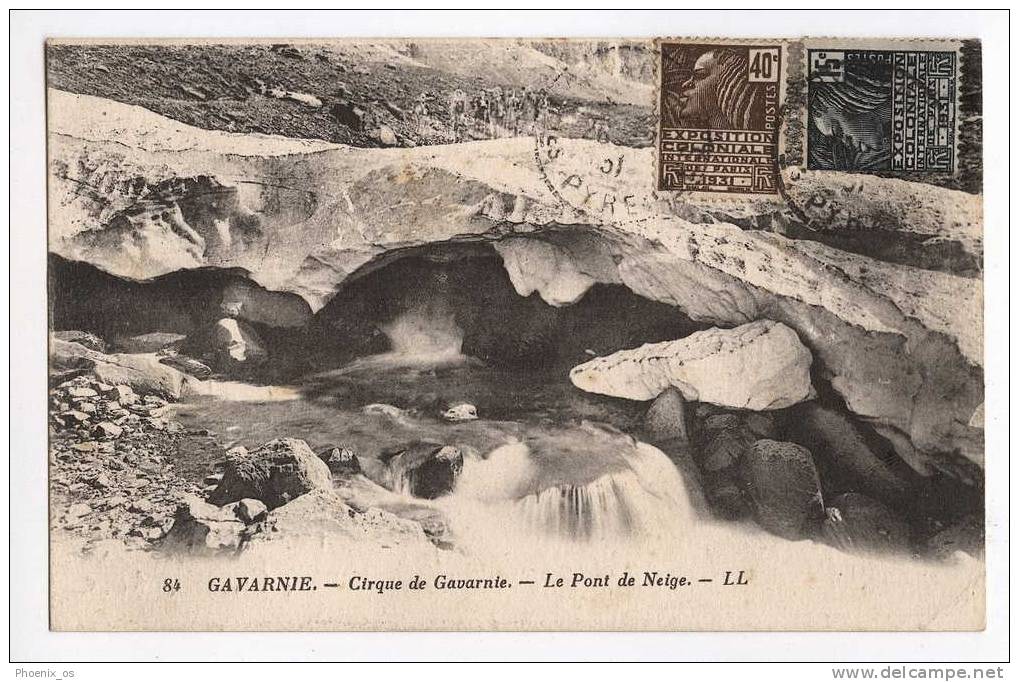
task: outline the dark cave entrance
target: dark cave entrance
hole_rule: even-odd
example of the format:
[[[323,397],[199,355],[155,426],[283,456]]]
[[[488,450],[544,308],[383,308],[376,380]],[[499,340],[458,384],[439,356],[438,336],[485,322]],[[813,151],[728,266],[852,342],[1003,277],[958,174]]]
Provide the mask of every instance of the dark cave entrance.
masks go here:
[[[383,331],[401,316],[413,315],[426,325],[430,316],[439,328],[452,323],[460,336],[460,352],[493,367],[525,372],[561,374],[596,355],[604,355],[643,344],[680,338],[711,326],[692,320],[675,307],[645,299],[619,284],[594,284],[577,303],[559,308],[548,304],[536,293],[523,297],[515,290],[500,257],[490,245],[481,243],[447,243],[402,251],[396,257],[362,269],[343,285],[335,297],[314,316],[312,338],[328,338],[330,347],[317,350],[333,357],[319,362],[336,365],[360,356],[393,351],[394,339]]]

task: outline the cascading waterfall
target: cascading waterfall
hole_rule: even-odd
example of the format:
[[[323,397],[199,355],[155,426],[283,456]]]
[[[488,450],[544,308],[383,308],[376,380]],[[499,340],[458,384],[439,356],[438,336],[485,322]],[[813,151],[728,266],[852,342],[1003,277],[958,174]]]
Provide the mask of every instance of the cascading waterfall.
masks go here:
[[[411,482],[410,472],[405,465],[405,458],[399,455],[389,461],[385,470],[386,483],[386,487],[398,494],[408,497],[412,497]]]
[[[402,358],[414,362],[423,363],[460,358],[463,339],[463,332],[456,323],[454,313],[448,304],[439,297],[425,302],[421,302],[378,327],[388,338],[391,345],[390,355]]]
[[[378,328],[389,340],[390,348],[387,352],[358,358],[344,366],[338,373],[347,374],[376,370],[384,371],[396,368],[408,368],[415,369],[454,365],[466,362],[467,358],[462,354],[463,332],[456,323],[454,312],[448,303],[439,297],[426,301],[419,301],[386,322],[379,324]]]
[[[504,537],[506,533],[551,540],[584,541],[623,541],[627,539],[665,533],[684,527],[694,516],[679,472],[665,454],[650,445],[628,441],[619,449],[624,466],[614,466],[604,474],[585,482],[542,482],[542,470],[532,459],[530,449],[523,443],[513,443],[494,450],[488,458],[467,460],[460,480],[453,494],[439,501],[450,517],[457,532],[470,537]]]

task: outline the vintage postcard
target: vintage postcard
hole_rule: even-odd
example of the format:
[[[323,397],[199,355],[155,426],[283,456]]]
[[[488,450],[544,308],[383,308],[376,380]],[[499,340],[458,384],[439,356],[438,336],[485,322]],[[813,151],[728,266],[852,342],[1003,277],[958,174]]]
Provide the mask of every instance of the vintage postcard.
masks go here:
[[[656,39],[52,40],[46,45],[48,125],[50,622],[53,630],[783,630],[979,631],[985,624],[982,113],[980,41],[660,38]]]

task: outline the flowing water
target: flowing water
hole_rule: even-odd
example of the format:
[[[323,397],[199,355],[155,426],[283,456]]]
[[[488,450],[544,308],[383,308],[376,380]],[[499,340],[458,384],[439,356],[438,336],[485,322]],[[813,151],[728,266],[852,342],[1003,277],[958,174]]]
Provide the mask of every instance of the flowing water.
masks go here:
[[[240,444],[250,448],[279,436],[302,438],[315,450],[336,444],[356,451],[368,478],[404,496],[410,496],[397,452],[421,442],[456,446],[465,454],[463,469],[451,494],[434,501],[414,501],[441,510],[459,537],[481,540],[495,533],[580,541],[633,538],[691,522],[692,514],[679,471],[661,451],[634,440],[609,424],[627,426],[639,418],[643,405],[582,393],[558,373],[531,373],[493,368],[460,354],[461,337],[449,311],[437,307],[413,310],[381,328],[393,342],[390,353],[360,358],[340,369],[304,377],[288,386],[257,387],[210,381],[203,384],[177,408],[177,418],[189,427],[211,429],[225,446]],[[464,401],[476,405],[480,419],[451,423],[440,416],[447,407]]]

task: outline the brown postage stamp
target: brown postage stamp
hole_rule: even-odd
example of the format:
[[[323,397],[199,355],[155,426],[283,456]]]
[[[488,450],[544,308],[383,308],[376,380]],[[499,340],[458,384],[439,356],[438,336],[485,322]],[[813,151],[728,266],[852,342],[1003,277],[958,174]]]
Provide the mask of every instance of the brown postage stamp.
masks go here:
[[[754,45],[719,42],[662,42],[660,72],[660,124],[658,168],[658,189],[731,194],[777,194],[777,187],[781,92],[783,66],[783,46],[778,40]]]

